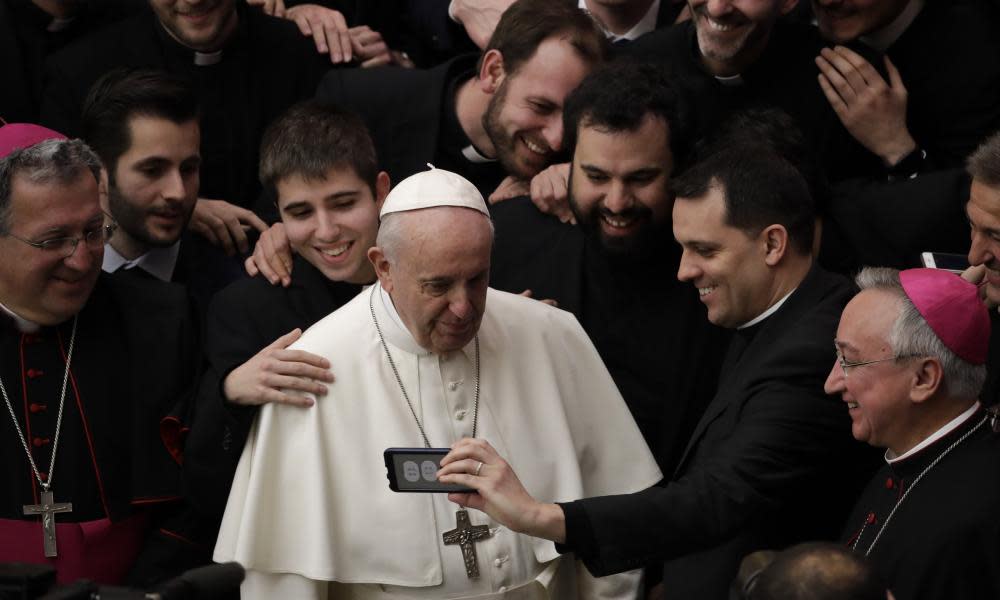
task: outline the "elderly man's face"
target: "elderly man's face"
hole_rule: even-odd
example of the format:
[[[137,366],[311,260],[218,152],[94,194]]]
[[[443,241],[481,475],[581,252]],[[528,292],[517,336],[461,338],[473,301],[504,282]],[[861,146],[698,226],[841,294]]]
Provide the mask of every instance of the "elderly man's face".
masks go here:
[[[483,126],[494,146],[498,159],[509,174],[524,178],[531,178],[552,162],[554,153],[563,147],[562,114],[565,97],[578,86],[591,69],[568,41],[554,37],[541,42],[533,56],[514,73],[506,75],[491,99],[483,119]]]
[[[468,208],[440,207],[397,214],[392,217],[405,219],[405,236],[387,273],[378,272],[383,286],[388,291],[396,309],[407,328],[421,347],[436,353],[446,353],[461,349],[472,340],[478,331],[485,308],[489,275],[492,237],[487,219],[483,214]]]
[[[909,359],[900,359],[849,367],[846,374],[838,361],[834,362],[824,388],[827,394],[839,394],[847,405],[852,421],[852,434],[856,439],[877,447],[887,447],[899,453],[906,450],[898,446],[907,439],[906,429],[908,423],[909,393],[912,376]],[[835,344],[847,363],[874,361],[894,357],[888,338],[899,312],[899,299],[888,292],[874,289],[861,291],[844,309],[837,333]]]
[[[747,66],[763,48],[777,18],[792,9],[797,3],[793,0],[688,0],[694,22],[700,51],[710,69],[718,75],[734,75]]]
[[[643,247],[644,241],[656,234],[668,234],[661,230],[669,220],[671,203],[667,187],[673,162],[669,147],[669,126],[662,120],[648,115],[636,130],[610,132],[584,125],[580,127],[571,170],[569,202],[580,225],[596,232],[604,247],[610,250],[626,252]]]
[[[166,30],[181,44],[196,51],[209,52],[219,50],[235,29],[238,19],[235,7],[235,0],[150,0],[151,7]]]
[[[705,196],[697,199],[677,198],[673,207],[673,233],[683,250],[678,273],[678,280],[689,282],[697,287],[700,299],[707,307],[709,320],[718,327],[735,328],[763,313],[771,303],[772,282],[768,266],[765,261],[766,244],[761,235],[752,237],[742,230],[727,224],[724,192],[720,186],[713,185]]]
[[[199,128],[197,120],[179,124],[163,118],[136,116],[129,120],[130,146],[119,158],[114,170],[114,181],[109,184],[109,211],[121,227],[115,235],[128,235],[145,250],[152,247],[165,247],[173,244],[179,239],[186,227],[196,203],[200,179]]]
[[[986,265],[986,293],[989,300],[1000,305],[1000,187],[989,186],[973,178],[970,191],[970,198],[966,205],[966,210],[971,230],[971,244],[968,256],[971,265]]]
[[[910,0],[812,0],[812,7],[819,28],[824,38],[837,43],[845,43],[885,26],[898,16]]]
[[[81,240],[72,255],[64,257],[57,251],[39,249],[9,235],[0,238],[0,302],[23,318],[44,325],[58,324],[68,319],[82,309],[98,278],[103,258],[103,244],[93,249]],[[13,177],[8,231],[14,236],[34,242],[66,237],[80,237],[103,226],[105,216],[100,209],[97,181],[89,171],[83,170],[75,181],[67,185],[53,183],[37,184],[19,176]]]

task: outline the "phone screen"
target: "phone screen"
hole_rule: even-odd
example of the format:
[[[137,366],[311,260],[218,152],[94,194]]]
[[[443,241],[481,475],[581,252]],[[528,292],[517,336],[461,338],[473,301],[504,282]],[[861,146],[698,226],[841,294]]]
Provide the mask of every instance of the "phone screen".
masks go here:
[[[970,266],[966,256],[965,255],[948,253],[929,253],[933,259],[933,267],[939,269],[951,271],[960,273]]]
[[[390,488],[397,492],[473,492],[470,488],[453,484],[440,483],[435,476],[440,467],[440,460],[451,450],[447,448],[389,448],[384,451],[384,457]]]

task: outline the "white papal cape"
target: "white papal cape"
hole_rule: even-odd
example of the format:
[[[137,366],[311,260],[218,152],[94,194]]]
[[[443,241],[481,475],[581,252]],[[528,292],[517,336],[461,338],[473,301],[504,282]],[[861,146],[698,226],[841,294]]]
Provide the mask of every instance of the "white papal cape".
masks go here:
[[[389,488],[382,453],[388,447],[423,447],[422,438],[384,354],[368,306],[373,306],[403,383],[432,445],[443,448],[472,433],[475,386],[475,343],[448,355],[434,355],[419,347],[399,319],[388,296],[376,284],[312,327],[293,346],[328,358],[337,379],[310,409],[270,404],[261,409],[239,463],[214,555],[215,561],[237,561],[249,570],[242,597],[385,598],[514,598],[635,597],[639,577],[633,573],[594,581],[571,555],[560,557],[551,542],[512,533],[479,511],[469,510],[472,524],[489,524],[494,536],[476,544],[481,577],[467,578],[458,545],[443,546],[441,533],[455,528],[456,507],[442,494],[393,493]],[[480,330],[481,386],[477,436],[490,442],[511,465],[528,491],[540,501],[553,502],[641,490],[661,480],[660,472],[626,406],[588,337],[571,314],[527,298],[490,289]]]

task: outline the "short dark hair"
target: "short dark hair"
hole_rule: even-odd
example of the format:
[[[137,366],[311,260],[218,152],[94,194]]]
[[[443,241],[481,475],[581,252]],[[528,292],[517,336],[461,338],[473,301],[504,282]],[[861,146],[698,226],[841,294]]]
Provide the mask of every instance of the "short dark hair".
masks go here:
[[[887,589],[867,562],[844,547],[824,542],[814,542],[797,545],[778,554],[767,568],[762,571],[747,596],[747,600],[885,600]]]
[[[796,120],[782,110],[773,107],[759,108],[737,111],[727,118],[706,137],[695,143],[695,160],[701,160],[721,150],[737,144],[764,144],[798,170],[805,180],[818,210],[828,205],[830,193],[829,184],[816,156],[815,150],[807,141]]]
[[[564,147],[571,155],[574,151],[580,127],[592,127],[609,132],[636,131],[648,114],[667,123],[669,132],[668,139],[675,166],[689,154],[690,138],[688,130],[690,121],[682,98],[664,69],[651,63],[615,62],[600,67],[585,78],[567,98],[563,114]]]
[[[259,171],[260,182],[268,189],[274,192],[277,182],[290,176],[298,175],[307,180],[316,181],[324,179],[332,168],[350,168],[374,191],[379,168],[373,141],[362,119],[357,115],[331,104],[316,100],[309,100],[295,105],[272,122],[263,135],[260,154]]]
[[[994,187],[1000,186],[1000,130],[985,140],[967,159],[967,171],[972,177],[989,186]]]
[[[114,172],[120,157],[127,151],[131,144],[129,120],[133,117],[142,116],[165,119],[180,125],[199,118],[198,98],[194,89],[186,80],[164,71],[146,68],[119,68],[109,72],[96,81],[90,89],[83,106],[82,118],[83,138],[100,157],[107,171],[110,181],[114,183]]]
[[[532,58],[542,42],[561,33],[587,63],[596,64],[606,59],[610,50],[609,42],[599,24],[586,12],[580,9],[575,0],[517,0],[505,10],[483,52],[478,67],[482,68],[482,57],[490,50],[497,49],[503,57],[504,71],[508,76],[514,75],[523,64]]]
[[[726,209],[726,224],[744,231],[748,236],[755,236],[772,224],[780,224],[787,230],[791,246],[804,256],[810,254],[814,237],[815,207],[807,185],[799,172],[787,161],[773,153],[768,146],[747,143],[720,150],[673,179],[670,187],[677,198],[701,199],[714,187],[719,187],[723,193]]]

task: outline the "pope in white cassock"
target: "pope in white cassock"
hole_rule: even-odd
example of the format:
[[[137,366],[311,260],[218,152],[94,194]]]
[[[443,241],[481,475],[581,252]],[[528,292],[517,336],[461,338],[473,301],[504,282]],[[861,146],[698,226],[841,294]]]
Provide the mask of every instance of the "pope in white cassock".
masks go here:
[[[552,543],[511,532],[480,512],[457,510],[444,494],[395,493],[389,489],[382,452],[389,447],[447,447],[463,437],[483,437],[508,459],[529,493],[548,502],[642,490],[662,477],[620,394],[584,331],[571,314],[532,299],[487,289],[493,231],[485,203],[473,184],[453,173],[433,169],[402,181],[385,199],[376,245],[367,252],[380,281],[316,324],[292,346],[328,358],[337,378],[309,409],[270,403],[261,410],[239,463],[214,555],[215,561],[239,561],[248,571],[241,591],[245,599],[525,598],[636,598],[641,580],[638,571],[595,580],[571,555],[560,557]],[[467,565],[459,543],[445,543],[444,535],[466,520],[489,528],[466,546],[473,563]]]

